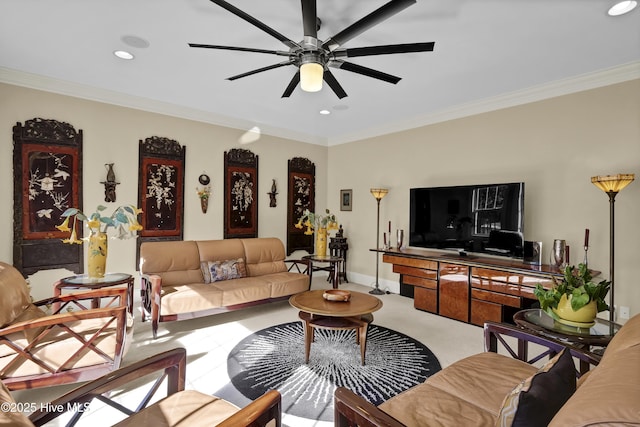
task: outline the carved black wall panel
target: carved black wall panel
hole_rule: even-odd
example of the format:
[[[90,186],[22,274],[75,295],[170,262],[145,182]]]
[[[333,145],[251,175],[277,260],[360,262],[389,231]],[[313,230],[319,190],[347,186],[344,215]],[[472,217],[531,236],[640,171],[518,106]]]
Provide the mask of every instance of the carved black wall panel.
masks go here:
[[[77,273],[83,273],[83,246],[64,244],[61,239],[68,237],[66,233],[60,231],[54,227],[62,223],[61,215],[68,207],[76,207],[82,210],[82,130],[77,130],[70,124],[49,119],[36,118],[26,121],[24,125],[18,123],[13,127],[14,202],[14,212],[13,265],[26,276],[45,269],[65,268]],[[78,237],[82,237],[80,228]]]
[[[258,237],[258,156],[246,149],[234,149],[224,153],[224,238],[245,238]]]
[[[304,250],[311,254],[314,252],[313,235],[304,235],[305,228],[299,229],[295,227],[304,210],[308,209],[313,212],[315,208],[315,165],[309,160],[305,158],[296,157],[288,160],[288,192],[287,215],[287,255],[291,255],[295,250]]]
[[[137,243],[137,256],[136,269],[139,265],[139,249],[142,242],[147,241],[182,240],[183,236],[184,196],[184,174],[186,147],[180,145],[177,141],[163,137],[153,136],[139,141],[139,166],[138,205],[143,211],[141,218],[141,224],[143,228],[138,234]]]

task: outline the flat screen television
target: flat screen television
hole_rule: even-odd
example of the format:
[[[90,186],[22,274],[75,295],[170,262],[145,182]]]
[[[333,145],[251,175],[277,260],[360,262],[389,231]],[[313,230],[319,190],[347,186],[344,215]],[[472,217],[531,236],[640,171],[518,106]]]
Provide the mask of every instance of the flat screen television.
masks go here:
[[[424,188],[410,188],[410,223],[409,246],[456,251],[463,254],[471,253],[486,254],[516,258],[522,258],[524,241],[524,182],[515,183]]]

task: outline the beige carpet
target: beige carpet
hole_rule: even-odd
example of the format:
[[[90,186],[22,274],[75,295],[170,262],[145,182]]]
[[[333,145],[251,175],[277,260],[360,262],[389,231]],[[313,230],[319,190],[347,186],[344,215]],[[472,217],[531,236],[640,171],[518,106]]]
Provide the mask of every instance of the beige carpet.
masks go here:
[[[136,319],[133,342],[125,358],[125,365],[165,350],[177,347],[184,347],[188,350],[187,388],[211,394],[225,386],[229,381],[227,370],[227,355],[239,341],[251,333],[272,325],[298,320],[297,311],[286,302],[281,302],[203,318],[176,322],[160,323],[157,340],[152,339],[150,324],[140,322],[139,315]],[[464,357],[483,351],[483,339],[482,328],[419,311],[414,309],[412,299],[393,294],[380,296],[384,305],[375,315],[374,323],[403,333],[425,344],[435,355],[443,368]],[[34,390],[14,392],[14,397],[21,402],[38,404],[49,401],[69,390],[74,386],[62,386]],[[90,413],[86,414],[78,425],[95,427],[112,425],[122,417],[111,409],[95,404]],[[300,427],[313,426],[331,426],[331,423],[300,419],[288,419],[282,421],[288,425]],[[330,287],[323,277],[314,277],[312,289],[321,289]],[[342,284],[341,289],[369,292],[370,288],[355,284]],[[126,391],[132,394],[141,394],[140,390],[135,389]],[[127,403],[127,395],[123,395],[122,402]],[[52,426],[63,425],[53,422]]]

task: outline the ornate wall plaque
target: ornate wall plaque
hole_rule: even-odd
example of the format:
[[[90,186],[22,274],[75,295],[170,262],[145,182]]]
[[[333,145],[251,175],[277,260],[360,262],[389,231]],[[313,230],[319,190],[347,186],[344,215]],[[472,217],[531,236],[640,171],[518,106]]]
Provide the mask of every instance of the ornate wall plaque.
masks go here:
[[[287,256],[298,250],[305,250],[310,254],[314,252],[313,235],[304,235],[304,229],[299,229],[295,227],[304,210],[308,209],[313,212],[315,208],[315,166],[309,159],[297,157],[288,160],[288,192],[287,215]]]
[[[143,228],[138,235],[138,259],[140,244],[145,241],[174,240],[183,240],[184,185],[184,171],[186,147],[180,145],[177,141],[163,137],[153,136],[139,141],[139,173],[138,206],[142,208],[141,223]]]
[[[14,246],[13,263],[25,276],[43,269],[65,268],[78,273],[83,272],[83,253],[81,245],[66,245],[60,241],[68,235],[54,227],[62,223],[61,215],[68,207],[77,207],[82,209],[82,130],[76,131],[72,125],[54,120],[35,118],[26,121],[24,125],[17,123],[13,130],[14,149],[13,153],[14,175]]]
[[[225,172],[224,187],[224,238],[241,238],[258,237],[258,156],[248,150],[242,149],[234,149],[224,153],[224,168]]]

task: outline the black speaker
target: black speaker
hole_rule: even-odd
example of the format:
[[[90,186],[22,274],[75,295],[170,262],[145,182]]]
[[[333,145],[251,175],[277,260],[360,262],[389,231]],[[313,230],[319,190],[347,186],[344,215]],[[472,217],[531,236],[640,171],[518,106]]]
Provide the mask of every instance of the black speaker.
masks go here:
[[[541,265],[542,253],[542,242],[530,241],[524,241],[524,247],[523,262],[528,264]]]

